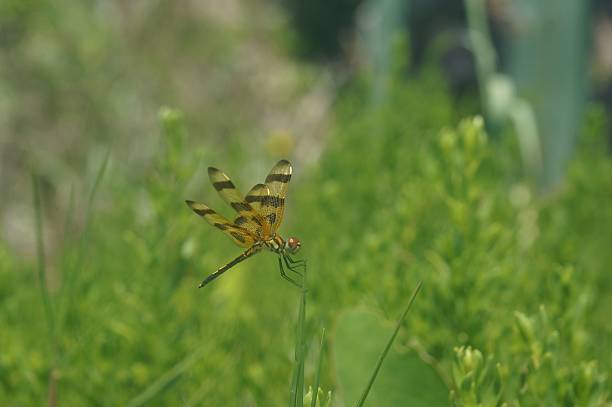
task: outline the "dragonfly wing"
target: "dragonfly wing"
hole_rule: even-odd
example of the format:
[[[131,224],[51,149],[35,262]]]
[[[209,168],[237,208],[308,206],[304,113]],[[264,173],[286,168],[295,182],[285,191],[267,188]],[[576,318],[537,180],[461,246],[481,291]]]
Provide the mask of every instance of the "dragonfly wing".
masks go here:
[[[250,203],[247,202],[242,194],[226,174],[214,167],[209,167],[208,172],[211,183],[225,202],[229,204],[239,215],[235,220],[234,224],[249,231],[254,237],[261,238],[264,234],[264,220],[260,213],[253,208]]]
[[[264,240],[270,236],[270,228],[261,211],[264,200],[268,198],[270,193],[268,187],[264,184],[256,184],[247,194],[245,198],[245,202],[248,203],[256,214],[257,215],[250,214],[251,223],[246,221],[250,218],[244,214],[240,214],[234,221],[235,224],[243,227],[252,232],[256,236]]]
[[[246,194],[245,201],[250,204],[253,209],[260,214],[262,214],[262,209],[263,203],[267,200],[270,195],[270,190],[266,184],[257,184]]]
[[[275,233],[280,225],[283,217],[285,205],[285,198],[289,181],[290,181],[292,173],[292,168],[290,162],[286,160],[281,160],[274,166],[266,178],[265,183],[268,187],[270,194],[263,202],[261,211],[265,221],[269,226],[271,233]]]
[[[251,247],[255,242],[255,237],[247,230],[230,222],[228,219],[217,213],[205,204],[189,200],[185,200],[186,204],[198,215],[204,218],[208,223],[224,232],[228,236],[239,246],[244,247]]]

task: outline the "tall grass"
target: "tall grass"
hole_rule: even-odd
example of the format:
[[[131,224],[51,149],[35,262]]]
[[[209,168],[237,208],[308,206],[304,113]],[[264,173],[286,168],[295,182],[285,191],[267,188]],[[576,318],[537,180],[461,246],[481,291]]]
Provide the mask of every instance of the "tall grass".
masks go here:
[[[316,368],[316,373],[313,386],[312,387],[312,394],[311,407],[316,407],[318,398],[320,381],[321,371],[323,363],[324,350],[325,342],[325,328],[323,328],[320,342],[318,362]]]
[[[304,264],[298,315],[296,329],[296,342],[294,356],[293,372],[289,405],[291,407],[302,407],[304,396],[304,370],[306,355],[306,332],[305,328],[306,312],[306,301],[308,289],[307,286],[307,268]]]
[[[204,291],[196,289],[202,275],[219,266],[236,247],[194,216],[182,203],[185,198],[201,199],[223,209],[199,168],[222,163],[240,188],[259,182],[267,166],[244,161],[241,154],[214,155],[203,141],[186,132],[180,115],[166,111],[165,132],[152,162],[143,167],[112,161],[113,165],[100,165],[93,176],[82,203],[75,188],[72,208],[90,208],[87,228],[79,217],[67,229],[88,231],[74,234],[52,252],[45,244],[46,191],[34,175],[32,184],[37,250],[33,262],[0,241],[0,347],[0,403],[36,406],[49,397],[51,383],[57,383],[56,404],[211,405],[299,405],[304,399],[304,384],[316,384],[343,397],[336,366],[328,361],[337,353],[337,318],[357,305],[376,310],[375,315],[402,315],[409,292],[405,281],[423,281],[424,286],[406,321],[407,329],[398,332],[370,391],[369,402],[381,384],[394,352],[418,347],[420,354],[410,359],[417,374],[429,366],[446,376],[440,390],[445,401],[452,390],[456,405],[468,400],[498,399],[502,402],[532,405],[546,396],[559,404],[609,401],[608,356],[611,329],[606,311],[610,307],[607,241],[612,239],[612,212],[608,206],[612,167],[602,140],[605,117],[593,112],[564,194],[541,203],[521,178],[516,143],[489,141],[480,119],[457,120],[438,78],[431,72],[417,81],[399,81],[391,87],[389,101],[373,112],[357,87],[346,91],[338,104],[336,126],[316,166],[309,167],[295,159],[296,175],[289,192],[283,234],[291,230],[302,239],[309,268],[307,292],[297,293],[272,270],[273,258],[262,255],[245,262]],[[314,326],[325,326],[329,347],[320,360],[306,357]],[[45,289],[50,273],[65,277]],[[56,341],[60,357],[54,356],[51,341]],[[525,372],[520,378],[507,372]]]

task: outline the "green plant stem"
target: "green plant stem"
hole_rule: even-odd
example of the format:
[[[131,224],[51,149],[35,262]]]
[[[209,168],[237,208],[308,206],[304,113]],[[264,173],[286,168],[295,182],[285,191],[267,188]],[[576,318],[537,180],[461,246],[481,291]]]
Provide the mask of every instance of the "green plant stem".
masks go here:
[[[127,404],[128,407],[136,407],[144,405],[153,398],[153,397],[161,392],[169,386],[182,374],[186,371],[196,362],[206,355],[206,349],[202,348],[194,352],[175,365],[151,384],[142,392]]]
[[[297,407],[303,405],[304,375],[305,343],[304,332],[307,285],[307,278],[306,265],[304,265],[304,271],[299,312],[298,317],[296,337],[295,359],[294,370],[290,395],[289,407]]]
[[[316,407],[316,405],[320,380],[320,376],[324,350],[325,332],[325,328],[323,328],[320,345],[319,357],[316,376],[315,377],[312,400],[311,403],[311,407]]]
[[[419,281],[405,309],[399,319],[396,325],[395,329],[393,333],[389,339],[383,351],[380,356],[376,366],[366,388],[364,390],[357,404],[357,407],[363,406],[385,358],[397,335],[401,326],[417,295],[420,290],[422,283],[423,282]]]
[[[96,174],[93,186],[89,193],[83,232],[81,233],[77,247],[76,260],[70,266],[65,268],[63,277],[65,298],[65,303],[64,310],[60,309],[58,312],[58,325],[61,327],[66,317],[66,311],[70,308],[73,296],[75,281],[75,273],[80,270],[86,258],[86,253],[90,237],[90,229],[92,221],[93,205],[96,195],[106,172],[110,158],[110,150],[108,150]],[[73,216],[73,209],[74,205],[73,196],[73,188],[71,188],[70,210],[68,212],[70,220]],[[66,237],[68,230],[66,226],[64,235]],[[70,223],[67,220],[67,225]]]
[[[47,322],[48,336],[50,341],[51,355],[50,367],[48,379],[48,406],[57,406],[57,384],[59,375],[57,368],[59,361],[59,346],[56,334],[56,324],[55,317],[47,284],[43,230],[42,207],[40,193],[39,180],[37,174],[32,174],[33,200],[35,216],[35,229],[37,248],[37,271],[42,300]]]
[[[43,234],[42,209],[39,186],[39,181],[37,176],[33,173],[32,177],[33,195],[34,203],[37,251],[37,271],[41,293],[41,296],[46,317],[49,334],[49,338],[53,341],[53,346],[55,349],[55,320],[47,284],[45,261],[45,254]]]

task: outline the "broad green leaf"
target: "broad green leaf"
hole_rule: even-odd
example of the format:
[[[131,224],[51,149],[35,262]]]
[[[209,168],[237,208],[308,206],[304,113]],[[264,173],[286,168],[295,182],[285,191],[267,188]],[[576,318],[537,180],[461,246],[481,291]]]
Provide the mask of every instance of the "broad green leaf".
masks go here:
[[[354,309],[344,313],[338,320],[334,349],[335,364],[341,398],[347,407],[355,405],[368,381],[380,354],[393,330],[393,324],[383,320],[372,312],[362,309]],[[449,406],[448,390],[431,366],[423,362],[414,351],[398,352],[397,346],[393,346],[386,358],[365,404],[367,406]]]

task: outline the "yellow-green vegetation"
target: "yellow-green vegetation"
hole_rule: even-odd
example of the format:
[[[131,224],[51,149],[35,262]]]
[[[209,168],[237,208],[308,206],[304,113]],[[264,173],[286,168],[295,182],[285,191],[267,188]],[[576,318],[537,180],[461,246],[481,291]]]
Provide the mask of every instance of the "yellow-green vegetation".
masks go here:
[[[383,320],[396,320],[419,279],[424,283],[371,393],[390,394],[394,400],[462,405],[604,405],[609,398],[610,340],[610,276],[612,229],[612,165],[603,144],[601,114],[591,113],[564,190],[552,197],[537,198],[523,181],[515,144],[489,138],[479,117],[455,121],[449,100],[435,78],[396,83],[387,102],[373,110],[357,85],[340,97],[335,129],[321,159],[313,165],[298,167],[288,195],[287,219],[281,230],[300,237],[308,264],[308,290],[304,337],[308,354],[305,367],[305,386],[314,383],[322,327],[329,331],[320,380],[325,406],[329,389],[338,402],[358,399],[390,329]],[[11,405],[39,405],[47,399],[50,385],[64,405],[286,405],[289,395],[300,291],[279,278],[274,258],[260,254],[202,291],[195,288],[202,277],[236,253],[237,248],[190,212],[182,199],[204,196],[214,207],[223,207],[211,188],[204,186],[202,143],[193,148],[179,112],[165,108],[161,114],[163,139],[156,150],[154,166],[144,174],[128,174],[113,159],[112,149],[91,181],[85,220],[80,225],[68,214],[63,235],[52,258],[40,259],[38,271],[47,283],[42,288],[35,260],[18,256],[0,242],[0,402]],[[418,389],[429,393],[401,395],[393,391],[412,378],[428,381]],[[267,164],[260,173],[237,176],[236,183],[244,189],[263,178]],[[373,360],[361,387],[347,372],[363,369],[363,360]],[[244,164],[227,157],[215,157],[231,175]],[[32,211],[45,212],[44,202],[35,199]],[[34,195],[40,197],[39,177],[34,174]],[[304,391],[307,403],[313,395]],[[370,341],[381,345],[371,350]]]
[[[458,113],[471,111],[473,100],[452,101],[436,71],[426,66],[418,78],[388,80],[384,101],[372,106],[370,78],[353,78],[334,95],[309,90],[319,85],[317,69],[280,59],[271,49],[292,41],[273,9],[261,12],[264,2],[246,2],[242,9],[206,10],[169,1],[99,5],[44,1],[42,8],[15,0],[0,3],[0,48],[4,63],[0,67],[0,118],[0,131],[12,153],[23,153],[23,169],[7,176],[15,193],[1,197],[0,208],[33,220],[8,229],[30,236],[25,243],[14,236],[0,237],[0,406],[66,405],[139,406],[268,406],[303,405],[324,407],[354,405],[360,398],[397,321],[420,280],[423,285],[386,356],[365,406],[542,406],[601,406],[610,404],[612,277],[612,162],[603,136],[605,116],[591,107],[563,188],[550,195],[537,197],[525,179],[515,134],[487,135],[483,119]],[[201,200],[229,217],[231,212],[210,187],[204,169],[210,165],[223,168],[243,192],[262,180],[272,164],[283,157],[295,164],[281,234],[301,238],[301,256],[308,260],[308,290],[305,294],[279,277],[275,257],[264,253],[246,261],[203,290],[196,289],[202,278],[241,252],[227,238],[192,213],[184,204],[185,198]],[[158,125],[150,118],[159,110]],[[27,143],[20,136],[38,137]],[[159,108],[168,103],[182,108]]]

